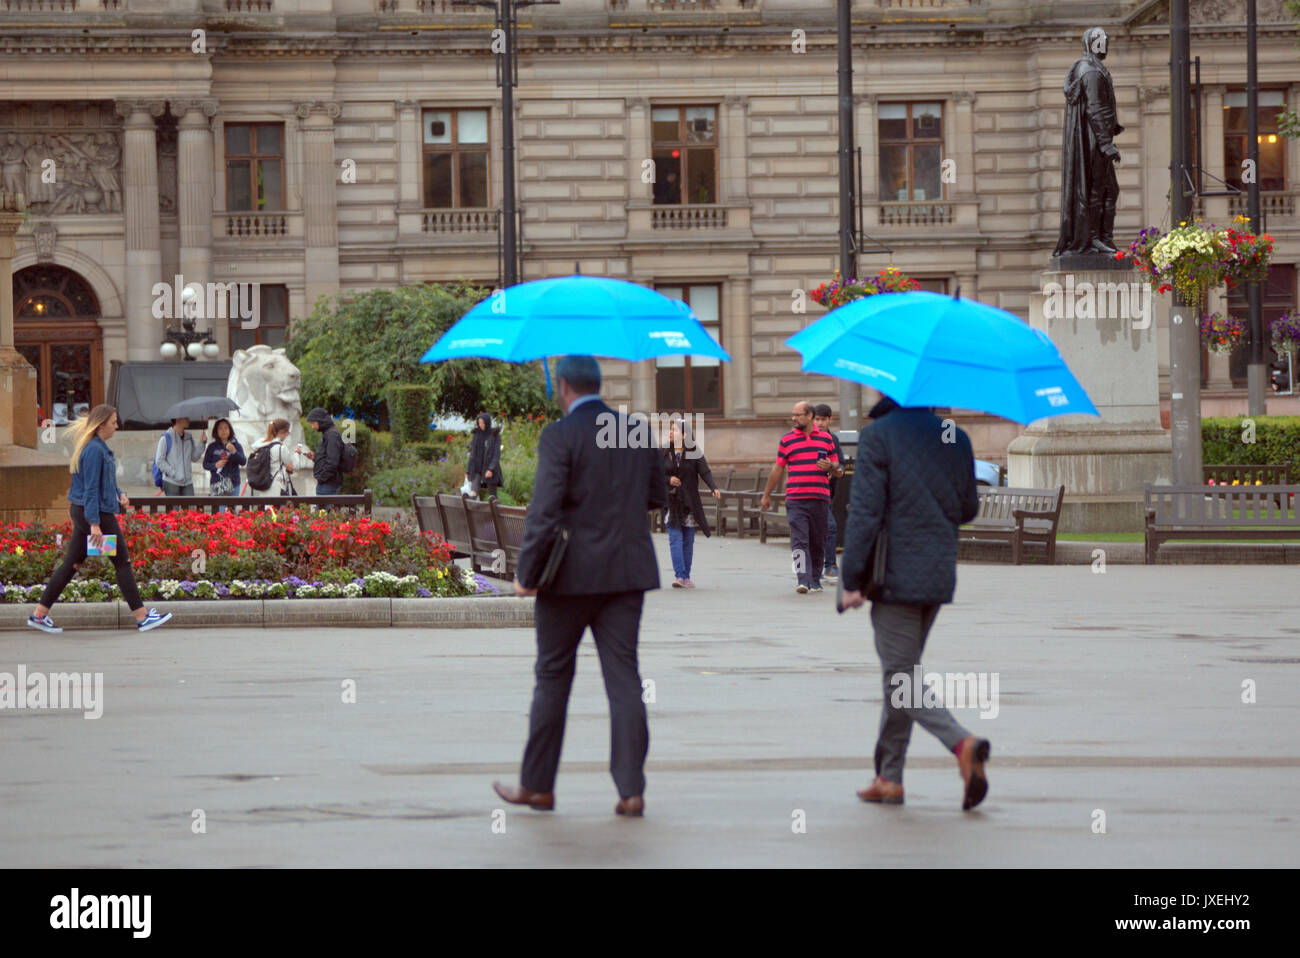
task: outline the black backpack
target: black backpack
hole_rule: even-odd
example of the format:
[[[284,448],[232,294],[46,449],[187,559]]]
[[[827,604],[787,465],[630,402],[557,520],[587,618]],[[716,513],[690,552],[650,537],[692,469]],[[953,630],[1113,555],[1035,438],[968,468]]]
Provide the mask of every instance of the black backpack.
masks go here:
[[[358,463],[358,451],[356,446],[352,443],[342,442],[342,447],[339,464],[339,470],[343,473],[353,473]]]
[[[271,470],[271,463],[270,448],[281,443],[273,442],[256,448],[248,458],[246,472],[250,487],[258,491],[267,491],[271,487],[273,478]]]

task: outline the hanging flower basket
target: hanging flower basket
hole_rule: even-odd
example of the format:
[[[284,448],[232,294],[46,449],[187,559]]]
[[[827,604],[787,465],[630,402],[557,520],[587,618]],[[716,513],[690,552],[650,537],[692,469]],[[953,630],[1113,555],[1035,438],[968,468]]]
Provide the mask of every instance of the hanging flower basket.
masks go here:
[[[1283,354],[1295,352],[1300,348],[1300,312],[1275,318],[1270,324],[1270,331],[1273,349],[1278,353]]]
[[[1249,222],[1245,217],[1237,217],[1232,228],[1221,229],[1183,222],[1165,233],[1155,226],[1143,229],[1130,247],[1129,254],[1135,266],[1145,274],[1155,292],[1160,293],[1176,290],[1188,303],[1203,309],[1210,288],[1225,284],[1230,288],[1243,283],[1265,280],[1273,250],[1273,237],[1268,234],[1259,235],[1237,228]]]
[[[1202,343],[1212,352],[1221,353],[1229,353],[1237,346],[1246,341],[1246,322],[1231,316],[1222,316],[1216,313],[1201,318],[1199,326]]]
[[[839,271],[835,271],[833,280],[829,283],[823,283],[809,293],[811,298],[820,305],[835,308],[862,297],[884,293],[913,291],[919,289],[919,283],[901,272],[897,267],[890,266],[883,269],[874,277],[844,281]]]

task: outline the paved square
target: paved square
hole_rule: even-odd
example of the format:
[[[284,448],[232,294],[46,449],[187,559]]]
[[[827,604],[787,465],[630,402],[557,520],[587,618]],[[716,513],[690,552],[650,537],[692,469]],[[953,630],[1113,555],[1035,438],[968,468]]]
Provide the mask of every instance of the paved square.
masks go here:
[[[1300,837],[1294,790],[1300,771],[1300,640],[1294,566],[1112,566],[1102,575],[1085,566],[961,565],[956,602],[940,612],[924,661],[927,671],[999,673],[997,718],[962,709],[958,720],[993,741],[989,798],[976,812],[962,814],[956,762],[925,731],[914,730],[901,809],[863,805],[853,793],[868,782],[882,691],[865,609],[837,617],[832,594],[797,596],[784,545],[701,538],[696,542],[695,589],[651,592],[642,626],[642,677],[654,680],[646,819],[616,819],[608,762],[607,708],[594,649],[586,638],[579,660],[554,814],[507,807],[504,834],[493,831],[493,778],[516,782],[532,687],[533,633],[529,630],[160,630],[142,637],[132,632],[0,633],[0,670],[104,672],[103,718],[89,722],[73,711],[1,711],[0,739],[7,765],[0,787],[0,866],[882,866],[1280,866],[1293,864]],[[655,542],[666,581],[671,581],[665,538]],[[356,704],[342,702],[346,679],[356,681]],[[191,830],[195,809],[204,810],[206,834]],[[1255,683],[1257,703],[1242,703],[1245,681]],[[1093,833],[1096,809],[1105,813],[1105,834]]]

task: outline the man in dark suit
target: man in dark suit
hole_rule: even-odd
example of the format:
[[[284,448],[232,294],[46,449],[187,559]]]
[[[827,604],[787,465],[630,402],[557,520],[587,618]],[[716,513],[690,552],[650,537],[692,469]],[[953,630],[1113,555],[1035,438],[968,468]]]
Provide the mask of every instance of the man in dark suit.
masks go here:
[[[648,426],[614,412],[599,399],[600,369],[590,356],[567,356],[556,367],[558,399],[566,415],[541,433],[535,481],[514,585],[517,596],[534,595],[538,651],[529,735],[517,788],[494,783],[497,794],[507,802],[551,811],[578,645],[587,627],[591,627],[599,656],[611,712],[611,772],[620,795],[615,813],[640,816],[644,808],[644,764],[649,736],[637,659],[638,632],[645,590],[659,588],[659,572],[646,514],[667,507],[667,484]],[[558,528],[569,530],[568,545],[551,584],[538,595],[537,585]]]

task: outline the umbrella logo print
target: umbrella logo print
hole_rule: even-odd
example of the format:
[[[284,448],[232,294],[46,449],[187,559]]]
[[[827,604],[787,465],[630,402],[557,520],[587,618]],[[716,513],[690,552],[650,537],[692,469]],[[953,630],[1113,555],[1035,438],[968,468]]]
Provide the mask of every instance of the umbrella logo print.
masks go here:
[[[501,345],[504,341],[499,338],[468,338],[454,340],[448,344],[447,349],[458,349],[477,348],[490,345]]]
[[[659,339],[663,340],[666,347],[671,348],[690,348],[690,341],[686,333],[679,330],[659,330],[650,332],[648,335],[651,339]]]
[[[1046,397],[1050,405],[1054,407],[1064,406],[1069,404],[1068,398],[1059,386],[1053,386],[1035,390],[1035,395],[1041,397]]]
[[[898,377],[886,371],[842,358],[835,360],[835,368],[850,370],[857,373],[896,382]]]

